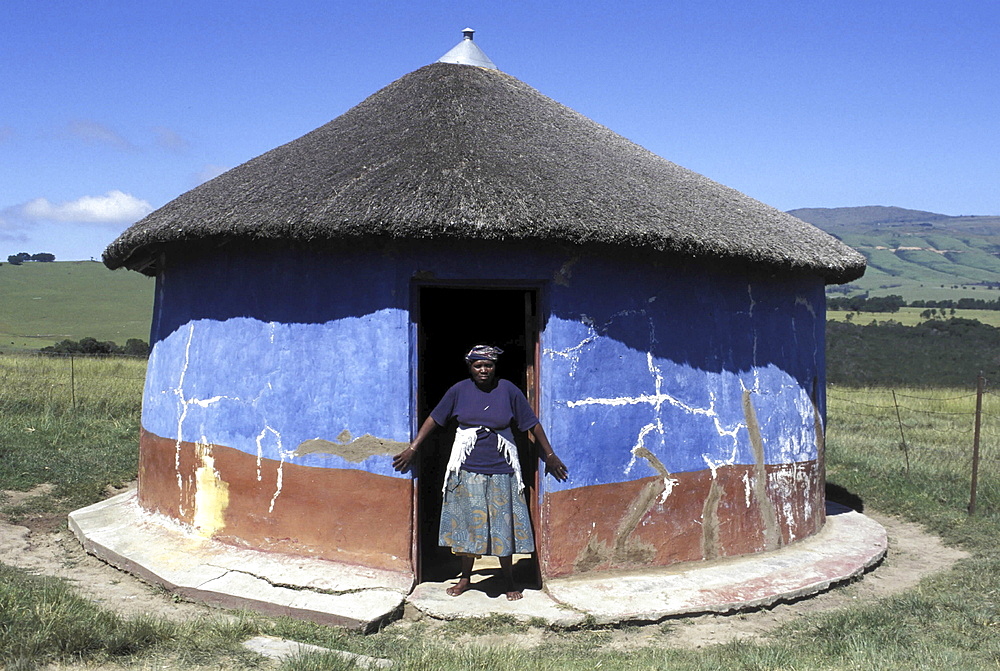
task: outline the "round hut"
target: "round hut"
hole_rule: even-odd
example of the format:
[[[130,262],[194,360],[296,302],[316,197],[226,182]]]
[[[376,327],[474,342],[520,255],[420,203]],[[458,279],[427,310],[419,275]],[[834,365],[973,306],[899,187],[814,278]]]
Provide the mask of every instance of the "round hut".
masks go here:
[[[227,543],[404,572],[425,580],[448,561],[435,547],[440,485],[449,436],[439,431],[439,459],[427,448],[415,473],[396,473],[390,465],[445,389],[465,375],[461,353],[483,340],[506,349],[499,371],[524,389],[571,475],[563,484],[539,473],[529,445],[524,452],[541,577],[685,562],[771,550],[816,533],[824,524],[824,286],[856,279],[864,272],[864,257],[812,226],[655,155],[498,70],[471,40],[471,33],[445,57],[386,86],[337,119],[187,192],[129,228],[105,250],[104,263],[157,277],[140,446],[139,504]]]

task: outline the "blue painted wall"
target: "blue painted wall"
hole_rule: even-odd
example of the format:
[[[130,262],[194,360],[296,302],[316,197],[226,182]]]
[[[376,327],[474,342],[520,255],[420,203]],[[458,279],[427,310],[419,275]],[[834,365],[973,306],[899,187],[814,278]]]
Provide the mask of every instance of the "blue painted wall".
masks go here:
[[[279,251],[265,254],[230,252],[170,263],[157,280],[157,295],[143,412],[144,428],[166,438],[225,445],[260,457],[318,467],[358,469],[399,478],[384,455],[354,463],[329,454],[292,455],[301,442],[317,437],[332,441],[346,429],[355,437],[368,433],[386,440],[408,442],[414,423],[412,351],[415,331],[410,303],[414,276],[447,282],[467,280],[532,281],[542,287],[541,416],[547,432],[572,473],[569,482],[546,484],[549,491],[656,475],[648,459],[636,457],[632,449],[644,446],[672,473],[753,463],[743,398],[748,389],[761,429],[768,464],[816,459],[812,389],[822,394],[824,287],[820,278],[752,278],[742,272],[720,273],[690,264],[676,266],[609,254],[573,258],[563,251],[501,247],[484,262],[481,245],[413,243],[326,253]]]
[[[335,255],[329,258],[285,253],[233,258],[226,255],[172,265],[157,278],[157,294],[142,418],[144,428],[162,437],[223,445],[266,458],[318,467],[358,468],[388,475],[394,474],[385,458],[357,464],[327,454],[291,455],[303,441],[319,437],[333,442],[346,428],[355,438],[368,433],[388,440],[408,441],[410,432],[409,325],[406,290],[397,295],[397,281],[386,275],[386,268],[364,255]]]
[[[726,464],[754,464],[743,398],[747,391],[760,425],[766,463],[776,464],[816,460],[815,416],[810,394],[823,389],[824,347],[824,297],[822,281],[808,278],[774,280],[688,269],[634,267],[623,272],[621,266],[595,264],[575,274],[571,287],[555,287],[552,293],[552,314],[543,343],[543,407],[548,408],[553,432],[574,472],[571,483],[547,482],[549,491],[657,475],[653,465],[633,452],[634,448],[647,448],[670,473],[713,469]]]

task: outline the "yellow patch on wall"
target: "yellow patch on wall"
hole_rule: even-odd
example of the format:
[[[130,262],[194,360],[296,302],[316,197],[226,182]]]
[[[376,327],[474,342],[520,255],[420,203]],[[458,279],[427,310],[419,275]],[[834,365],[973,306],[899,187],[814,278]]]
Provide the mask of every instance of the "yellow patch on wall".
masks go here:
[[[196,531],[201,535],[209,537],[225,527],[224,516],[229,502],[228,484],[222,480],[218,472],[214,467],[214,458],[212,454],[212,445],[207,443],[196,443],[196,455],[200,464],[195,473],[195,507],[193,519],[193,525]]]

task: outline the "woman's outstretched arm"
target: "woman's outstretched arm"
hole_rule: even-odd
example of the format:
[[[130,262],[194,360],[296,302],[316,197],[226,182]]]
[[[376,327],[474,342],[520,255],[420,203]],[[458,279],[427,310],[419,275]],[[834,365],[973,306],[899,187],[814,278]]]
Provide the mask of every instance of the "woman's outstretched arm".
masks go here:
[[[420,446],[424,441],[439,425],[429,415],[420,428],[417,435],[406,449],[393,457],[392,467],[397,471],[404,472],[410,467],[415,457]]]
[[[555,453],[540,423],[537,423],[530,431],[541,451],[543,459],[545,463],[545,473],[553,475],[557,480],[564,481],[568,478],[568,469]]]

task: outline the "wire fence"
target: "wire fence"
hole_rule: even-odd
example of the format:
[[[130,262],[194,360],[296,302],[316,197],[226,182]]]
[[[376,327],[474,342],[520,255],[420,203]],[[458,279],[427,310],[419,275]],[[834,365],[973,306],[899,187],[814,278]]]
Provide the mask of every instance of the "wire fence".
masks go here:
[[[894,389],[886,387],[856,388],[829,386],[827,392],[827,453],[834,456],[839,449],[869,452],[882,463],[894,464],[908,475],[945,475],[966,480],[970,487],[969,512],[976,512],[977,487],[984,479],[1000,484],[1000,391],[981,378],[967,390],[945,389]],[[15,413],[62,414],[88,412],[114,417],[132,416],[140,410],[146,367],[146,358],[123,355],[25,353],[21,354],[0,354],[0,413],[8,415]]]
[[[5,413],[32,412],[47,414],[62,414],[72,412],[97,412],[109,415],[124,415],[135,412],[140,408],[147,361],[145,357],[114,354],[59,354],[12,353],[0,355],[0,411]]]
[[[882,463],[895,463],[907,476],[944,475],[963,479],[969,483],[969,513],[976,513],[978,484],[985,477],[996,483],[1000,478],[1000,394],[981,376],[970,390],[942,389],[913,389],[829,387],[827,391],[828,417],[828,454],[835,454],[838,448],[867,450]]]

